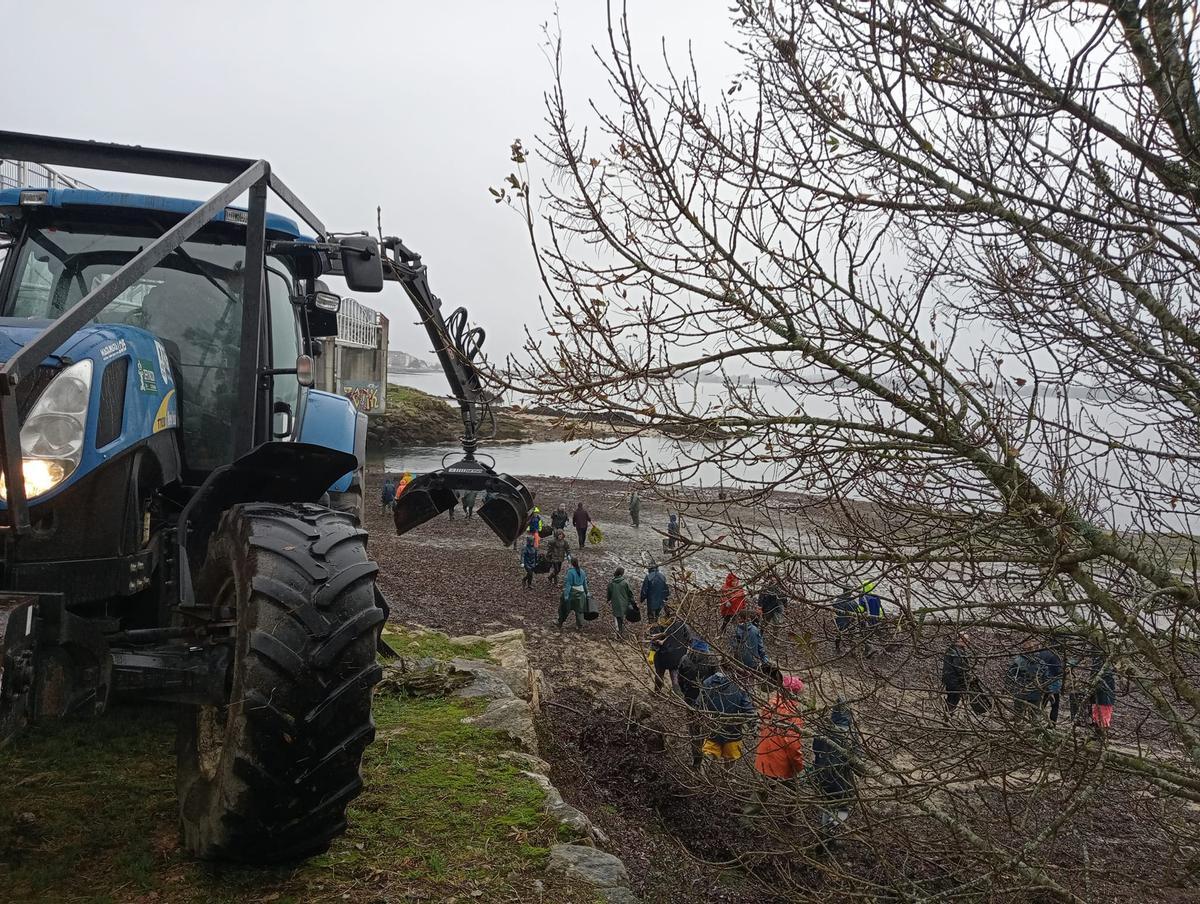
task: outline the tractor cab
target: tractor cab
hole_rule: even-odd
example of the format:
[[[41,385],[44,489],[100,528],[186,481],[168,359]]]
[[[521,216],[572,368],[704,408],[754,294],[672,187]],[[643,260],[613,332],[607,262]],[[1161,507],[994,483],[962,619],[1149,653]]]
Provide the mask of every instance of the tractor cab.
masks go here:
[[[101,344],[93,376],[102,381],[111,361],[121,359],[118,369],[134,370],[140,394],[159,405],[166,401],[171,426],[179,425],[181,463],[185,480],[198,484],[206,474],[234,460],[236,422],[229,413],[236,408],[242,367],[243,287],[245,276],[244,211],[226,209],[194,237],[179,245],[117,296],[72,337],[74,354],[83,355],[89,335]],[[0,191],[0,229],[16,239],[0,305],[0,343],[12,332],[55,321],[135,257],[182,216],[199,205],[185,200],[74,189]],[[268,370],[296,369],[308,326],[294,311],[293,299],[301,292],[294,266],[288,256],[268,255],[265,267],[265,329],[270,339],[257,349],[261,361],[244,363]],[[277,374],[270,408],[296,412],[301,381],[295,375]],[[294,220],[268,214],[266,228],[268,240],[302,240]],[[91,451],[65,434],[41,436],[39,448],[51,452],[69,441],[68,458]],[[267,439],[268,418],[257,425],[258,441]],[[100,449],[112,440],[103,434]],[[83,464],[73,459],[70,471]]]

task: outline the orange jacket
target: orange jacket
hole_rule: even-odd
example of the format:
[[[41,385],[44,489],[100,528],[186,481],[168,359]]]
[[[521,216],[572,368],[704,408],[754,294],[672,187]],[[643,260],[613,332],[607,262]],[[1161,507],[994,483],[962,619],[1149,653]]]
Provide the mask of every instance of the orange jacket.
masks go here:
[[[760,714],[759,737],[754,766],[759,773],[770,778],[788,779],[798,775],[803,769],[803,744],[802,731],[804,720],[795,701],[785,699],[777,692],[770,699]]]
[[[398,499],[403,493],[413,478],[411,474],[405,473],[397,484],[395,494],[395,498]]]
[[[747,599],[735,574],[730,571],[726,577],[720,597],[719,613],[723,617],[733,616],[746,607]]]

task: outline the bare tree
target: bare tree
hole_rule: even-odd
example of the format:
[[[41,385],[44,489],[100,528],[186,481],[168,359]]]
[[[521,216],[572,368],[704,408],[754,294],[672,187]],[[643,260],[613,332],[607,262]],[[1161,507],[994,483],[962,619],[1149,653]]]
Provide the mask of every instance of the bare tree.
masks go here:
[[[637,478],[690,515],[695,530],[684,560],[729,562],[752,584],[774,575],[798,601],[774,642],[789,669],[811,672],[818,714],[838,692],[850,699],[863,727],[857,816],[846,829],[873,857],[820,857],[774,822],[790,858],[848,891],[928,895],[1111,896],[1123,879],[1152,891],[1196,883],[1200,755],[1196,515],[1200,442],[1200,109],[1195,76],[1197,4],[1160,2],[1022,3],[737,0],[730,30],[744,63],[733,82],[709,93],[690,58],[665,56],[665,76],[652,80],[640,66],[624,16],[614,12],[602,53],[612,95],[574,111],[564,90],[561,42],[550,39],[556,77],[539,152],[551,173],[534,193],[524,147],[513,145],[517,171],[498,194],[526,216],[544,280],[549,338],[538,334],[506,369],[512,387],[617,425],[625,438],[670,436],[669,453],[643,458]],[[951,624],[975,628],[996,659],[983,668],[997,697],[1009,652],[1024,638],[1065,646],[1078,688],[1095,678],[1090,659],[1115,665],[1130,687],[1107,745],[1018,721],[1001,706],[973,724],[947,723],[934,694]],[[855,666],[829,652],[830,599],[869,576],[890,596],[892,653]],[[1137,837],[1136,851],[1113,851],[1123,818]],[[724,499],[694,488],[720,480]]]

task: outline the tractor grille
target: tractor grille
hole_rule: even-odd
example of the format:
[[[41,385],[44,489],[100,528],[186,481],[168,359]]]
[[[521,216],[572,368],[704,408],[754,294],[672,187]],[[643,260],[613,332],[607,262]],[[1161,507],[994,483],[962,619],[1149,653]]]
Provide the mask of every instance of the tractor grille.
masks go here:
[[[106,368],[102,377],[100,394],[96,441],[97,449],[107,445],[121,435],[126,395],[126,385],[129,362],[129,357],[121,357],[112,361]]]

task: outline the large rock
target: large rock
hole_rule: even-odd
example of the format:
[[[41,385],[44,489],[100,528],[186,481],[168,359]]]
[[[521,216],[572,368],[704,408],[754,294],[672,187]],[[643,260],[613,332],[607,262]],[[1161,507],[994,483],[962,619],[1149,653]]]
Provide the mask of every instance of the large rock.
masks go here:
[[[450,663],[454,669],[468,673],[474,677],[475,681],[458,692],[458,696],[467,697],[483,697],[494,698],[515,697],[527,698],[529,694],[528,675],[527,671],[512,670],[496,664],[482,661],[455,658]]]
[[[462,635],[448,638],[448,642],[452,645],[459,646],[468,647],[487,642],[487,638],[480,635]]]
[[[524,771],[523,774],[538,783],[545,795],[543,810],[571,833],[574,838],[601,844],[607,843],[607,836],[597,827],[590,820],[584,813],[566,802],[547,776],[538,772]]]
[[[525,632],[521,629],[512,629],[489,635],[486,639],[489,645],[491,657],[504,668],[523,673],[528,671],[528,661],[525,640]]]
[[[550,849],[549,863],[548,867],[550,871],[564,874],[568,877],[588,883],[600,889],[617,889],[622,888],[628,891],[629,875],[622,861],[613,855],[593,847],[571,844],[553,844]]]
[[[466,717],[463,721],[468,724],[503,732],[526,752],[537,754],[538,748],[531,708],[526,701],[512,697],[505,699],[493,699],[481,715]]]
[[[510,761],[522,769],[547,775],[549,774],[551,767],[549,763],[538,756],[520,751],[502,751],[498,756],[502,759]]]

